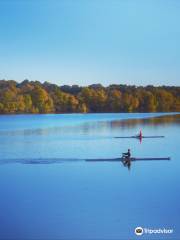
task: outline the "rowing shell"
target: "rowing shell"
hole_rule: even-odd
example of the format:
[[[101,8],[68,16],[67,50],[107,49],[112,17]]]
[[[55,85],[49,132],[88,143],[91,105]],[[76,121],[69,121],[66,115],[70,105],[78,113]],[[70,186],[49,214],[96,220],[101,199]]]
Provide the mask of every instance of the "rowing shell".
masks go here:
[[[128,137],[124,136],[126,137],[113,137],[116,138],[139,138],[137,139],[144,138],[163,138],[166,136],[141,136],[143,137],[139,136],[126,136]]]
[[[126,158],[113,158],[111,159],[86,159],[86,161],[91,162],[117,162],[126,160]],[[149,161],[158,160],[156,161],[161,160],[170,160],[170,157],[163,157],[161,158],[130,158],[131,161]]]

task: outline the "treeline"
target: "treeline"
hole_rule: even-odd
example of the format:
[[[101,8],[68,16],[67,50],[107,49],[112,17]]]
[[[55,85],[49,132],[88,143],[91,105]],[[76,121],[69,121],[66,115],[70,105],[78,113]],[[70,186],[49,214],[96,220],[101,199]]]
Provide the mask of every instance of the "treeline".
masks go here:
[[[180,112],[180,87],[171,87],[165,86],[157,87],[151,86],[141,87],[122,85],[112,85],[105,87],[100,84],[91,85],[87,87],[81,87],[77,85],[67,86],[68,85],[60,86],[46,82],[42,83],[36,81],[31,81],[25,80],[21,83],[11,80],[8,81],[4,80],[0,80],[0,114],[13,113],[71,113],[78,112],[76,113],[114,112],[166,112],[173,111]]]

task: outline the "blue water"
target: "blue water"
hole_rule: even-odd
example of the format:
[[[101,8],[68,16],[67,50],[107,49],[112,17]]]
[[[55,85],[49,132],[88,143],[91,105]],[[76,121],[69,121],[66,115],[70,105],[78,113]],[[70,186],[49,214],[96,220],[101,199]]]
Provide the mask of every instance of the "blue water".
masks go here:
[[[162,113],[138,114],[87,114],[53,115],[9,115],[0,116],[0,239],[121,239],[180,239],[180,189],[179,185],[180,177],[180,154],[178,150],[180,139],[179,133],[180,127],[180,118],[171,114],[167,117]],[[130,147],[133,157],[171,157],[171,161],[139,161],[133,162],[129,171],[121,162],[86,162],[85,159],[92,158],[115,158],[120,156]],[[173,229],[173,234],[145,234],[139,237],[134,234],[134,229],[138,226],[145,228],[164,228]],[[144,135],[164,135],[166,138],[148,139],[143,139],[141,143],[136,139],[118,139],[114,136],[131,136],[137,133],[141,129]]]

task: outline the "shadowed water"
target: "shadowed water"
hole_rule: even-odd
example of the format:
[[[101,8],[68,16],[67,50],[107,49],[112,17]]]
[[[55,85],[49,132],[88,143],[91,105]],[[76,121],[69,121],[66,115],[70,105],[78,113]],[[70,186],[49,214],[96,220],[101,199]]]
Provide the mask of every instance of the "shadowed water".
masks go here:
[[[180,196],[179,186],[180,154],[178,150],[179,142],[180,119],[179,115],[155,113],[150,114],[88,114],[56,115],[20,115],[0,116],[0,223],[0,239],[10,238],[23,239],[128,239],[136,239],[134,228],[138,226],[149,228],[173,228],[174,232],[170,235],[142,235],[141,239],[180,239],[180,208],[179,204]],[[119,158],[130,147],[133,157],[145,158],[154,157],[171,157],[171,161],[133,161],[130,170],[121,161],[93,162],[87,162],[86,159],[95,159],[99,160],[106,159],[110,160]],[[133,136],[141,130],[145,136],[165,136],[161,138],[145,138],[141,140],[134,138],[115,138]]]

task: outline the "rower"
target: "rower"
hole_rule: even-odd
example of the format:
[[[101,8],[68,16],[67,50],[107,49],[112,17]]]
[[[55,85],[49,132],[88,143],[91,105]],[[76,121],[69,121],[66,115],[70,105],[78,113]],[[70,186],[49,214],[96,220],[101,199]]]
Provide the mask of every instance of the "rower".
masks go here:
[[[124,166],[128,167],[129,171],[130,170],[131,162],[131,157],[130,159],[131,155],[130,149],[128,149],[128,152],[122,154],[123,159],[124,157],[123,164]]]
[[[136,135],[136,137],[142,139],[142,131],[140,130],[139,134]]]
[[[129,152],[123,153],[123,157],[130,159],[131,155],[130,150],[129,148],[128,151]]]
[[[139,138],[142,138],[142,131],[140,129]]]

